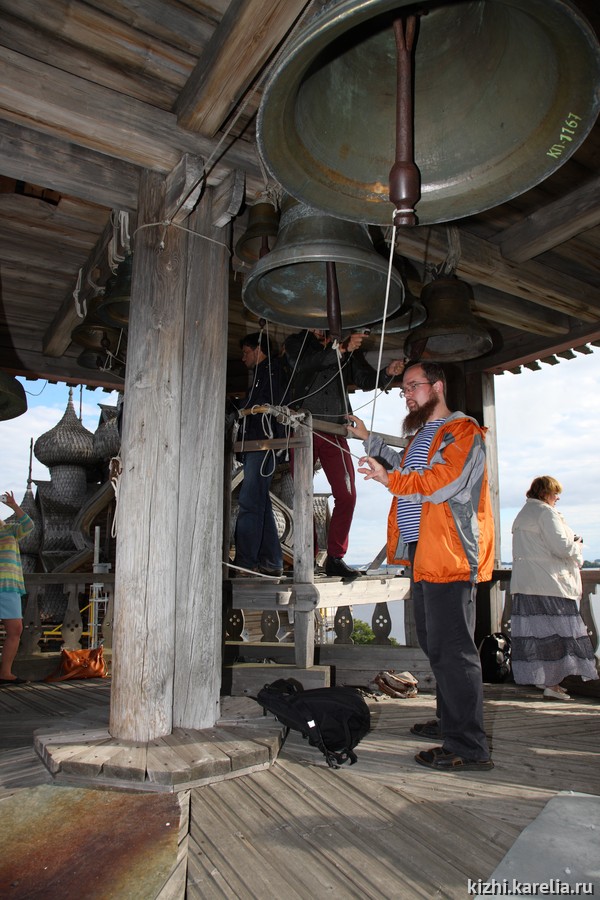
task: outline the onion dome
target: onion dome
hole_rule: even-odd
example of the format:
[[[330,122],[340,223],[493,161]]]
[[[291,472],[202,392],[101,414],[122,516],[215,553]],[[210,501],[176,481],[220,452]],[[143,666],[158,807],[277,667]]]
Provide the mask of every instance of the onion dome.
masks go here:
[[[20,549],[21,555],[26,554],[36,554],[39,549],[41,541],[40,526],[40,513],[35,501],[31,487],[28,487],[20,504],[21,509],[30,517],[36,526],[32,532],[20,541]]]
[[[72,399],[72,389],[70,389],[68,402],[65,413],[59,423],[46,433],[40,436],[35,443],[34,448],[35,457],[43,464],[50,468],[62,465],[73,465],[86,466],[95,461],[92,433],[83,426],[76,414]]]
[[[118,431],[117,420],[117,408],[101,405],[102,416],[102,420],[93,436],[93,446],[95,458],[102,461],[108,460],[118,455],[121,443],[121,439]]]

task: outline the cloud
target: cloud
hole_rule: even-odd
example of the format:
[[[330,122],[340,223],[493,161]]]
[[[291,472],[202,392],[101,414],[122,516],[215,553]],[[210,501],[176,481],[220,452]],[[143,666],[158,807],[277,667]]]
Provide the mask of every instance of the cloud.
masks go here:
[[[596,353],[577,357],[537,372],[525,371],[518,375],[506,374],[495,379],[501,513],[502,521],[502,559],[511,560],[511,528],[514,517],[525,501],[525,493],[536,475],[549,474],[561,481],[564,490],[558,506],[568,522],[584,539],[584,557],[590,560],[600,559],[600,518],[597,513],[600,497],[600,418],[598,414],[598,398],[600,391],[600,355]]]
[[[22,499],[27,486],[30,439],[34,441],[57,425],[62,418],[66,409],[69,395],[69,388],[63,384],[52,385],[43,381],[33,382],[21,379],[27,393],[28,411],[21,416],[10,420],[0,421],[0,492],[12,491],[18,501]],[[116,406],[116,394],[109,394],[101,390],[83,392],[82,413],[84,426],[93,433],[98,426],[100,415],[99,403]],[[49,470],[33,456],[32,467],[33,480],[49,480]],[[80,408],[78,391],[74,391],[73,402],[78,416]]]

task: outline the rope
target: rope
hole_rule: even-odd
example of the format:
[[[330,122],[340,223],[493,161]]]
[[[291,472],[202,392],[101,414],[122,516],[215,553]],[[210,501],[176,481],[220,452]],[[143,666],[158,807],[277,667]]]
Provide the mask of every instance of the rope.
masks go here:
[[[387,277],[383,317],[377,368],[377,372],[381,370],[381,365],[384,341],[390,290],[391,284],[391,278],[393,263],[393,254],[395,245],[396,229],[396,225],[393,223],[392,232],[392,238],[390,244],[390,250]],[[369,434],[367,441],[366,453],[370,456],[370,447],[371,435],[374,429],[374,423],[377,397],[377,393],[373,400],[373,404]],[[393,216],[393,221],[399,211],[394,209]]]
[[[261,578],[273,581],[279,581],[282,576],[275,576],[267,575],[258,571],[242,567],[235,565],[228,560],[222,560],[222,565],[240,572],[244,572],[248,573],[257,578]]]
[[[159,245],[159,251],[164,250],[165,244],[166,231],[170,227],[178,228],[204,240],[214,243],[224,248],[231,256],[231,250],[226,244],[221,241],[214,239],[167,219],[161,221],[146,223],[137,227],[132,236],[132,241],[138,231],[145,228],[156,227],[163,227],[163,233]]]
[[[120,479],[123,471],[122,462],[120,456],[112,457],[109,464],[110,482],[115,495],[115,515],[114,515],[111,527],[111,537],[116,539],[117,533],[117,516],[119,496]]]
[[[82,268],[79,268],[77,281],[75,289],[72,295],[74,299],[76,312],[79,318],[84,319],[87,314],[87,302],[85,297],[82,305],[80,302],[80,294],[82,278]]]

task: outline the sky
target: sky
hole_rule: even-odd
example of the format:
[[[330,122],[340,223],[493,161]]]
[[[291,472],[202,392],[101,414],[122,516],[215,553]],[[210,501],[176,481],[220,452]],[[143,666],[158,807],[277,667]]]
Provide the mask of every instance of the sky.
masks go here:
[[[508,373],[495,377],[497,429],[498,434],[501,519],[501,560],[511,562],[511,525],[525,498],[525,493],[536,475],[551,474],[564,485],[559,507],[571,527],[584,538],[584,557],[589,560],[600,559],[600,347],[595,352],[552,366],[543,364],[540,371],[523,370],[518,376]],[[36,439],[58,423],[66,409],[69,388],[65,385],[22,380],[28,398],[28,411],[16,419],[0,421],[0,491],[13,490],[17,500],[22,500],[27,484],[30,438]],[[385,487],[357,476],[358,501],[351,532],[347,562],[355,564],[368,564],[385,544],[386,520],[391,498]],[[374,428],[388,434],[399,434],[406,407],[397,390],[376,399]],[[75,388],[73,398],[76,411],[82,407],[84,425],[92,432],[97,428],[100,414],[99,404],[116,404],[116,393]],[[372,394],[358,392],[351,397],[354,410],[371,427]],[[33,458],[33,478],[48,479],[48,470]],[[315,491],[328,491],[327,483],[321,474],[315,477]],[[358,458],[362,454],[362,442],[351,440],[351,448]]]

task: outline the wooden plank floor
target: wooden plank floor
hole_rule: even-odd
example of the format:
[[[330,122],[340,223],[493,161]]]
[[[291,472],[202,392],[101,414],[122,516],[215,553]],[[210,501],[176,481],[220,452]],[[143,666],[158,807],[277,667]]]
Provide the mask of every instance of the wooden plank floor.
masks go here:
[[[432,696],[420,695],[413,699],[371,702],[373,730],[357,747],[358,764],[335,771],[328,769],[319,752],[292,733],[271,770],[192,792],[187,898],[288,898],[298,900],[315,897],[409,900],[416,898],[466,898],[468,879],[487,879],[524,828],[534,820],[551,797],[563,789],[600,795],[600,704],[597,699],[579,698],[569,705],[543,701],[539,692],[508,685],[486,686],[486,728],[491,739],[496,767],[485,773],[440,774],[417,766],[413,754],[429,744],[409,734],[410,724],[430,718],[435,708]]]
[[[600,701],[583,696],[566,705],[541,700],[541,693],[506,684],[485,687],[486,728],[492,742],[496,769],[485,773],[439,774],[415,765],[413,755],[428,744],[408,734],[411,723],[432,717],[434,705],[432,695],[420,694],[415,699],[370,701],[374,728],[357,748],[358,764],[335,771],[327,768],[319,752],[292,733],[272,769],[192,790],[187,887],[187,898],[291,898],[394,898],[467,898],[467,879],[487,879],[516,839],[556,793],[566,789],[600,796]],[[60,722],[97,727],[107,723],[110,682],[94,680],[57,684],[35,684],[0,690],[0,799],[25,787],[51,783],[51,777],[33,750],[32,729]],[[228,698],[224,703],[226,723],[256,715],[256,704],[246,698]]]
[[[52,783],[52,777],[33,748],[33,731],[38,728],[73,723],[73,727],[100,727],[108,725],[110,694],[110,678],[55,683],[35,682],[16,687],[0,688],[0,798],[20,788]]]

